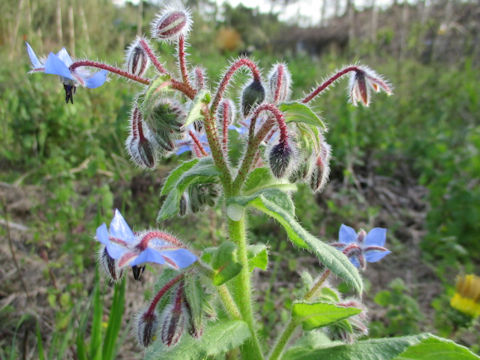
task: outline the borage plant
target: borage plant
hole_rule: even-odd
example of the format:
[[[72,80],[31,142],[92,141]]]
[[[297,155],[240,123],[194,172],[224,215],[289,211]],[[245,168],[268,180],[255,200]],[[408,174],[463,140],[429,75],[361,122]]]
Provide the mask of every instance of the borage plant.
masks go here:
[[[28,43],[27,48],[34,71],[58,75],[65,87],[67,102],[72,102],[76,87],[80,85],[90,88],[101,86],[106,80],[108,71],[143,85],[132,107],[126,148],[134,164],[147,169],[155,169],[161,157],[190,151],[193,158],[180,164],[165,180],[161,195],[166,197],[158,215],[158,223],[173,216],[196,213],[207,207],[221,206],[228,226],[228,235],[219,246],[206,248],[199,253],[190,249],[180,240],[163,230],[133,231],[117,210],[109,228],[104,224],[97,229],[96,238],[101,244],[99,258],[101,266],[112,281],[119,281],[127,267],[131,267],[135,280],[141,277],[147,263],[167,265],[158,276],[155,294],[143,311],[137,316],[135,326],[139,344],[146,348],[146,359],[202,359],[206,358],[285,359],[424,359],[433,351],[464,358],[477,358],[468,349],[429,334],[415,336],[356,341],[358,337],[368,335],[368,321],[365,305],[361,301],[363,285],[358,269],[365,270],[367,262],[378,261],[390,252],[385,247],[386,229],[375,228],[368,233],[341,225],[338,243],[326,244],[312,235],[297,222],[291,195],[299,182],[307,183],[314,192],[321,191],[328,180],[331,149],[325,138],[326,126],[308,104],[343,76],[350,75],[349,96],[352,103],[368,106],[373,92],[392,92],[390,85],[371,69],[360,65],[348,66],[338,71],[300,100],[290,100],[291,77],[286,64],[280,63],[273,66],[267,77],[263,77],[258,66],[249,58],[240,58],[232,62],[215,90],[211,92],[203,67],[190,68],[186,60],[186,38],[192,22],[189,11],[179,6],[165,9],[152,23],[153,40],[173,42],[177,45],[178,76],[163,65],[145,38],[137,38],[128,49],[124,70],[91,60],[72,60],[65,49],[40,61]],[[277,339],[259,339],[252,295],[252,274],[255,268],[267,270],[268,248],[247,238],[247,211],[262,212],[277,220],[295,246],[310,252],[318,258],[322,269],[316,281],[311,280],[309,290],[292,304],[290,319]],[[247,69],[252,77],[243,87],[239,104],[224,96],[234,74],[241,69]],[[350,284],[355,296],[344,299],[328,280],[332,274]],[[235,131],[242,140],[243,156],[230,158],[239,144],[229,140]],[[154,77],[145,77],[151,62],[156,73]],[[302,331],[295,342],[289,341],[299,327]],[[99,68],[93,75],[85,68]]]

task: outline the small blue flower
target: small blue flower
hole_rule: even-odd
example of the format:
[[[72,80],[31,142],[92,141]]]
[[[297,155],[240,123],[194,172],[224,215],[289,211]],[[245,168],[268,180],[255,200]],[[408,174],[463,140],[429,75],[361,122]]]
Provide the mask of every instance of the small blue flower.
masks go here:
[[[339,242],[330,244],[342,251],[356,267],[366,268],[366,262],[376,262],[392,252],[384,247],[386,239],[386,235],[387,229],[381,228],[374,228],[367,234],[363,229],[356,233],[354,229],[346,225],[342,224],[339,230]]]
[[[117,261],[117,264],[120,269],[126,266],[138,266],[147,263],[151,263],[166,264],[176,269],[180,269],[185,268],[197,261],[197,257],[188,250],[182,247],[182,244],[174,237],[168,233],[157,231],[149,231],[139,235],[134,234],[119,211],[115,209],[115,214],[108,230],[106,224],[103,224],[97,228],[96,235],[96,239],[105,246],[110,257]]]
[[[103,85],[107,78],[107,70],[102,70],[97,72],[92,75],[89,71],[84,68],[79,68],[73,71],[71,71],[69,67],[74,63],[72,59],[65,48],[63,48],[56,54],[50,53],[46,59],[39,59],[28,42],[26,44],[27,52],[30,58],[32,65],[31,73],[36,72],[42,72],[59,76],[62,83],[63,83],[66,93],[66,102],[71,101],[73,104],[73,95],[75,92],[78,85],[84,86],[88,88],[95,88]]]
[[[177,148],[176,155],[180,155],[186,152],[190,151],[196,154],[201,152],[193,139],[189,133],[191,132],[198,140],[207,154],[210,154],[211,152],[206,134],[204,132],[200,132],[196,131],[193,125],[188,127],[188,128],[185,134],[185,139],[174,141]]]

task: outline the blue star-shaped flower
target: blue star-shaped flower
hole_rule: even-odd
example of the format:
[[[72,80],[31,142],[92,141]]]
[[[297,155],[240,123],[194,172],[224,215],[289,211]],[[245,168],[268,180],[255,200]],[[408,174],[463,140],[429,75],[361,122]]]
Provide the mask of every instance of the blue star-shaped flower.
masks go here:
[[[367,234],[363,229],[356,233],[354,229],[346,225],[342,224],[339,230],[339,242],[330,244],[342,251],[356,267],[366,268],[366,262],[376,262],[392,252],[384,247],[386,239],[386,233],[387,229],[383,228],[374,228]]]
[[[105,246],[110,257],[117,261],[120,269],[126,266],[139,266],[146,263],[150,263],[167,264],[176,269],[180,269],[188,267],[197,261],[197,257],[187,249],[180,247],[180,243],[172,235],[158,231],[150,231],[140,235],[135,235],[128,225],[119,211],[115,209],[115,214],[108,230],[105,223],[98,227],[96,233],[96,239]]]
[[[107,75],[107,70],[102,70],[92,74],[83,68],[81,68],[71,71],[69,67],[73,64],[73,61],[65,48],[63,48],[56,54],[50,53],[46,59],[40,60],[28,42],[26,42],[27,52],[30,58],[32,64],[32,68],[31,72],[42,72],[59,76],[64,86],[66,94],[66,102],[71,101],[73,104],[73,95],[75,92],[78,85],[84,86],[88,88],[95,88],[101,86],[106,81]]]

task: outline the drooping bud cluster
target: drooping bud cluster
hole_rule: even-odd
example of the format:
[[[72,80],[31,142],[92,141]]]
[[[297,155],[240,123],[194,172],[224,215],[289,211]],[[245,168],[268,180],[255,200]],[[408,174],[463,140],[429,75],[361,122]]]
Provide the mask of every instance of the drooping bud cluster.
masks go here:
[[[280,63],[273,66],[268,76],[268,88],[269,98],[274,104],[278,103],[283,102],[289,99],[290,95],[291,81],[291,76],[286,64]]]
[[[188,189],[188,201],[190,210],[195,213],[201,210],[206,206],[214,207],[216,203],[220,194],[220,189],[218,184],[214,183],[207,183],[203,184],[192,184]]]
[[[128,72],[137,76],[143,76],[147,70],[150,62],[147,54],[145,50],[140,43],[141,38],[137,38],[128,48],[126,54],[126,65]],[[145,38],[141,40],[146,41]]]
[[[175,140],[181,139],[186,115],[184,109],[178,101],[172,98],[158,97],[147,113],[145,120],[151,132],[152,137],[158,146],[159,151],[162,153],[169,152],[173,150],[175,146]]]
[[[137,321],[137,331],[136,333],[138,342],[141,346],[146,347],[150,346],[155,340],[159,322],[157,313],[155,311],[151,312],[146,312],[139,314]]]
[[[290,167],[292,163],[292,157],[293,151],[287,140],[280,140],[278,144],[274,145],[271,149],[269,155],[269,160],[270,168],[272,172],[277,178],[281,178],[288,175]]]
[[[253,79],[251,83],[246,86],[243,90],[241,98],[242,112],[243,116],[247,117],[251,110],[257,105],[261,104],[265,98],[265,90],[260,80],[258,79]]]
[[[156,164],[156,159],[154,146],[147,136],[151,134],[148,128],[144,124],[141,113],[138,107],[135,105],[130,118],[130,132],[126,142],[126,148],[134,163],[143,168],[154,168]]]
[[[173,40],[178,39],[178,37],[182,35],[184,36],[188,33],[190,26],[191,16],[188,10],[184,9],[173,9],[167,8],[163,13],[159,14],[156,18],[152,23],[152,36],[160,40]]]
[[[317,154],[310,177],[310,185],[311,189],[315,192],[322,190],[326,184],[328,180],[330,172],[330,165],[329,165],[331,154],[331,147],[326,142],[322,135],[320,143],[320,150],[319,154]]]

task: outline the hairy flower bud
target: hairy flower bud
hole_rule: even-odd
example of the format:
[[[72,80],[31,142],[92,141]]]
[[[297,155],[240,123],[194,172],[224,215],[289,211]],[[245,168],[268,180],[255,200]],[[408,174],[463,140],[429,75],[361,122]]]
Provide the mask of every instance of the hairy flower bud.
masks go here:
[[[182,283],[174,295],[173,299],[173,303],[167,305],[162,312],[161,329],[161,341],[167,346],[172,346],[178,343],[183,333],[187,319],[187,315],[184,300],[184,293],[183,286]]]
[[[268,87],[269,97],[273,103],[277,103],[282,102],[288,100],[290,95],[291,77],[290,72],[285,64],[280,63],[273,66],[269,74],[268,79]]]
[[[137,339],[140,345],[147,347],[152,344],[156,337],[156,333],[158,328],[158,317],[156,312],[146,312],[139,315],[137,321]]]
[[[255,79],[243,89],[241,100],[243,117],[246,117],[255,106],[263,102],[265,96],[265,92],[264,88],[262,84],[259,80]]]
[[[121,279],[123,275],[123,270],[118,267],[118,262],[109,255],[107,250],[105,246],[102,246],[99,252],[99,260],[101,267],[104,271],[108,278],[113,282],[115,282]]]
[[[181,138],[186,115],[184,109],[175,99],[165,98],[159,98],[147,112],[145,120],[151,132],[152,137],[163,151],[172,151],[175,146],[175,140]]]
[[[130,133],[126,141],[126,148],[133,161],[139,166],[143,168],[154,168],[156,164],[156,159],[153,145],[147,137],[149,129],[145,127],[142,119],[142,115],[139,109],[135,106],[130,119]]]
[[[287,141],[280,140],[280,142],[271,148],[269,156],[269,163],[273,174],[278,178],[284,177],[287,173],[291,162],[292,154],[292,149]]]
[[[183,193],[179,204],[179,215],[181,216],[185,216],[188,210],[188,195],[185,193]]]
[[[190,16],[189,12],[185,9],[179,10],[167,9],[166,11],[156,17],[156,18],[152,23],[152,36],[160,40],[173,40],[177,39],[181,35],[186,35],[189,29],[190,25]]]
[[[129,72],[137,76],[141,76],[145,74],[149,64],[149,58],[145,50],[140,44],[140,38],[138,38],[128,47],[126,54],[126,65],[128,72]]]
[[[188,195],[190,206],[191,212],[195,213],[199,211],[206,205],[213,207],[215,204],[220,194],[220,190],[218,184],[212,183],[205,184],[195,184],[191,185],[188,189]]]
[[[320,154],[316,158],[314,165],[313,170],[310,177],[310,187],[314,192],[321,191],[327,183],[330,172],[330,168],[329,163],[331,154],[331,150],[330,146],[326,142],[322,140],[321,145]]]

